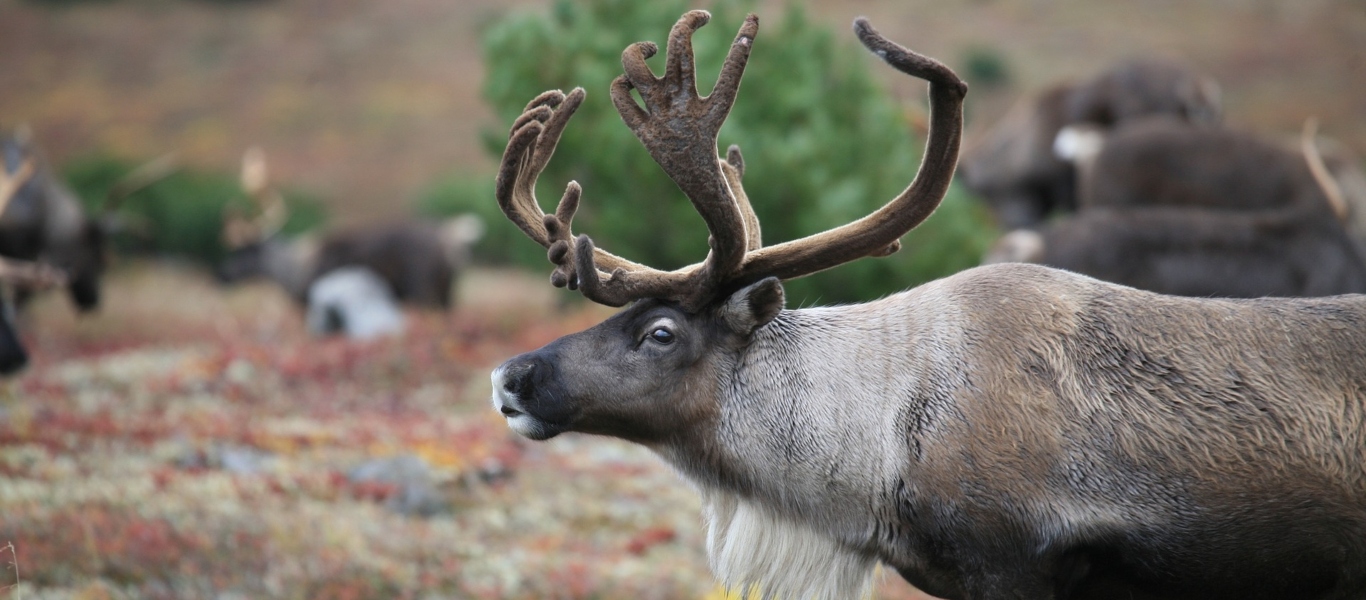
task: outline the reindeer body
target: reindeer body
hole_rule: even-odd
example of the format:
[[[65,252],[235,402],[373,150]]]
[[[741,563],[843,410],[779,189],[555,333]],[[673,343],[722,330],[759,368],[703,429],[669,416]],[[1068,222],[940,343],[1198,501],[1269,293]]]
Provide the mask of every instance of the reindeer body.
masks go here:
[[[1060,268],[1105,280],[1159,293],[1199,297],[1255,298],[1268,296],[1301,297],[1366,292],[1366,266],[1358,246],[1341,224],[1323,210],[1306,211],[1298,208],[1252,211],[1169,206],[1146,208],[1093,208],[1049,223],[1039,231],[1017,230],[1002,237],[989,252],[983,262],[1031,262]]]
[[[1127,589],[1160,597],[1243,598],[1346,598],[1366,592],[1366,352],[1366,296],[1310,300],[1198,300],[1155,295],[1037,266],[1001,265],[976,269],[869,304],[782,312],[716,369],[715,412],[679,444],[655,448],[703,489],[713,524],[711,551],[719,575],[801,598],[788,576],[812,561],[737,545],[762,539],[730,539],[765,518],[827,541],[826,554],[844,558],[815,565],[823,573],[840,564],[851,571],[828,577],[846,586],[880,559],[927,592],[948,598],[1083,598]],[[819,597],[857,597],[855,587]]]
[[[1332,153],[1323,173],[1340,192],[1333,195],[1311,170],[1312,135],[1307,134],[1297,149],[1243,131],[1193,126],[1170,119],[1152,118],[1131,124],[1106,136],[1094,131],[1073,134],[1093,136],[1089,151],[1077,153],[1081,211],[1045,224],[1037,230],[1017,230],[1006,235],[987,255],[986,262],[1023,261],[1044,264],[1151,291],[1178,295],[1226,297],[1313,296],[1366,292],[1366,264],[1361,211],[1360,173],[1340,151]]]
[[[447,309],[451,305],[453,284],[459,271],[469,263],[470,247],[483,231],[474,216],[455,217],[444,223],[406,221],[360,227],[348,230],[286,238],[278,235],[233,249],[218,267],[219,280],[228,283],[262,275],[276,282],[299,303],[306,304],[311,284],[339,268],[363,267],[380,276],[390,287],[397,300],[412,305]]]
[[[12,198],[0,213],[0,256],[28,261],[39,260],[63,270],[68,274],[67,285],[73,301],[82,311],[95,309],[99,303],[99,282],[106,265],[104,224],[88,216],[76,196],[51,170],[23,136],[11,136],[0,141],[4,169],[8,175],[16,172],[24,161],[32,161],[34,165],[33,175],[14,191]],[[27,297],[22,294],[18,297],[21,302]]]
[[[1126,126],[1105,137],[1102,147],[1089,165],[1081,169],[1079,200],[1081,208],[1173,206],[1252,210],[1298,207],[1332,216],[1331,205],[1300,150],[1242,130],[1192,126],[1187,123],[1165,118],[1150,118]]]
[[[1074,167],[1052,153],[1055,138],[1063,127],[1084,123],[1107,131],[1133,121],[1158,116],[1193,124],[1214,125],[1220,121],[1219,90],[1213,80],[1199,76],[1183,66],[1162,61],[1136,60],[1122,62],[1088,80],[1057,84],[1017,103],[1008,113],[981,134],[964,151],[960,173],[962,183],[985,200],[1004,229],[1035,226],[1054,212],[1071,213],[1078,207]]]
[[[949,599],[1267,598],[1344,599],[1366,595],[1366,351],[1366,295],[1305,299],[1214,300],[1163,296],[1034,265],[1008,264],[974,269],[868,304],[784,311],[746,337],[726,332],[724,306],[686,317],[672,304],[643,300],[600,325],[509,361],[494,374],[496,402],[514,429],[537,440],[566,430],[615,435],[650,447],[700,488],[709,522],[708,549],[715,573],[735,590],[755,585],[774,597],[857,598],[866,590],[874,564],[882,561],[925,592]],[[639,372],[646,350],[617,347],[664,322],[685,344],[661,371]]]
[[[446,231],[456,227],[433,222],[410,221],[357,229],[331,235],[322,240],[316,258],[315,279],[338,268],[363,265],[388,282],[397,300],[414,305],[441,308],[450,308],[457,272],[469,263],[469,247],[479,236],[479,232],[461,237],[448,235]],[[448,223],[456,223],[458,218]]]

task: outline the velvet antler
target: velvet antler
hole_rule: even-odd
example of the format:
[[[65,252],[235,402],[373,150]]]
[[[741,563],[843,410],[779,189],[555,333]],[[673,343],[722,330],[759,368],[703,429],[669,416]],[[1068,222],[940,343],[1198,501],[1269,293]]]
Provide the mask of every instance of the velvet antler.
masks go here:
[[[647,297],[671,299],[694,311],[730,290],[766,277],[796,278],[867,256],[885,256],[900,248],[899,237],[923,222],[942,200],[955,169],[962,128],[962,104],[967,86],[944,64],[907,50],[879,35],[863,18],[855,21],[855,31],[863,44],[897,69],[930,82],[931,120],[926,150],[919,172],[908,188],[877,211],[857,221],[809,237],[763,248],[758,221],[741,184],[745,164],[737,146],[731,146],[724,161],[717,156],[717,136],[735,100],[758,29],[758,17],[748,16],[736,36],[711,96],[701,97],[697,92],[691,36],[711,18],[705,11],[689,11],[677,22],[670,34],[664,75],[657,78],[644,62],[659,51],[650,41],[633,44],[622,53],[623,74],[612,83],[610,95],[623,120],[700,213],[711,234],[706,261],[673,271],[661,271],[633,263],[597,248],[588,236],[573,237],[569,225],[583,191],[571,181],[554,215],[543,214],[534,196],[535,181],[548,161],[566,124],[585,96],[582,90],[545,92],[532,101],[514,124],[498,176],[497,198],[506,215],[531,238],[549,249],[549,259],[557,266],[551,280],[556,286],[578,286],[587,298],[612,306]],[[635,103],[631,90],[638,92],[645,106]]]

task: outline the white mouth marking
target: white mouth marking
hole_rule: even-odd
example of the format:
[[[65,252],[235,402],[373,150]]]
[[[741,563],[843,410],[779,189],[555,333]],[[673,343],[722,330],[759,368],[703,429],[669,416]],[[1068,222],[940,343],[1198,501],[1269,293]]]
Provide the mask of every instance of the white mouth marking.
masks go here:
[[[510,429],[525,437],[535,437],[541,430],[540,421],[522,410],[520,401],[517,396],[507,391],[504,387],[504,371],[501,366],[491,373],[492,391],[491,403],[494,409],[504,417]]]

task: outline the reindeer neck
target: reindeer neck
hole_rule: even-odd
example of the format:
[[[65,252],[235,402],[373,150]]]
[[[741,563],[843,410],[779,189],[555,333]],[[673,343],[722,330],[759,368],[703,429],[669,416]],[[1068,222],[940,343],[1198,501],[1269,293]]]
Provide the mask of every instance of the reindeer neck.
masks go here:
[[[694,438],[659,452],[703,488],[722,490],[777,508],[785,513],[819,518],[837,513],[850,502],[865,502],[902,471],[914,440],[908,439],[906,423],[920,419],[926,399],[937,397],[951,382],[948,338],[956,334],[951,307],[936,299],[937,289],[931,285],[867,304],[787,311],[759,330],[723,374],[718,394],[720,409],[716,422]]]

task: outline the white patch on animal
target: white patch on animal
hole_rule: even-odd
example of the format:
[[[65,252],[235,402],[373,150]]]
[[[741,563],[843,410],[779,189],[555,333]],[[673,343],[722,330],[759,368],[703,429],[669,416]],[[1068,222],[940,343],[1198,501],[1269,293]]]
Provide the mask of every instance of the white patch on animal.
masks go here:
[[[347,267],[335,270],[321,277],[310,286],[308,297],[307,325],[311,333],[318,335],[343,334],[352,339],[368,340],[383,336],[402,334],[405,328],[405,319],[386,282],[367,268]]]
[[[867,597],[870,590],[876,559],[853,552],[800,522],[785,518],[761,506],[743,500],[732,494],[720,491],[704,492],[707,527],[707,549],[712,571],[730,590],[744,593],[757,588],[762,598],[803,599],[823,600]]]

